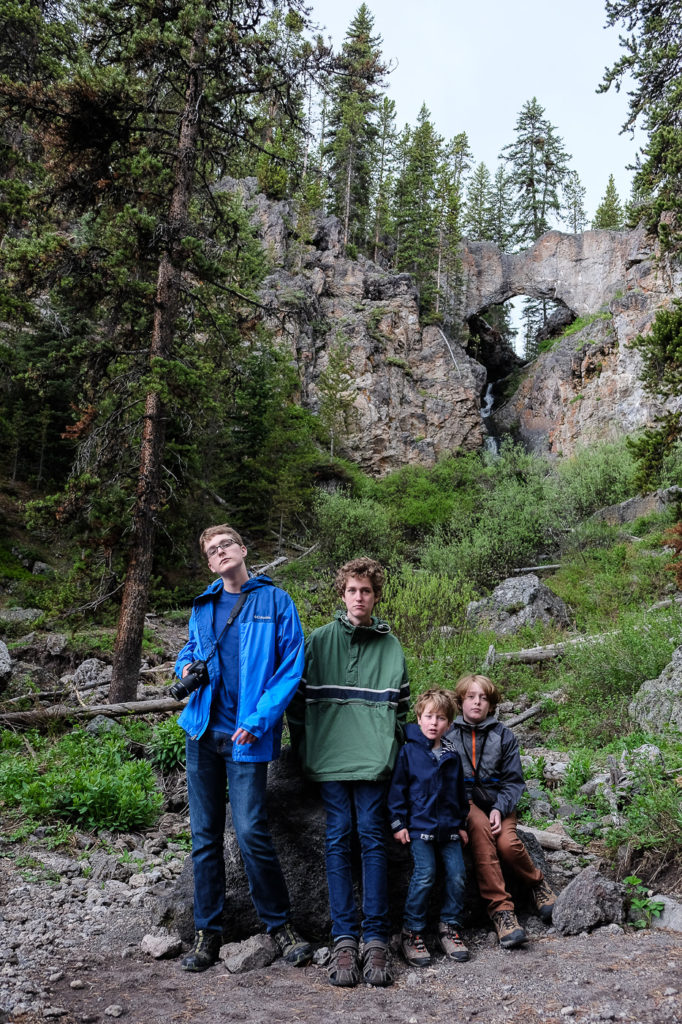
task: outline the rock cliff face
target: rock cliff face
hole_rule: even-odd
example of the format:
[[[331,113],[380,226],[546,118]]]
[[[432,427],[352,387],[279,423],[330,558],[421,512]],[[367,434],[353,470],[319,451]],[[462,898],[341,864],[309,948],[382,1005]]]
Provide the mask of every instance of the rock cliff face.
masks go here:
[[[674,298],[682,296],[682,268],[668,265],[641,231],[627,232],[588,232],[583,236],[568,236],[573,240],[601,235],[601,248],[592,240],[594,263],[581,259],[579,246],[575,251],[573,267],[574,282],[566,281],[566,266],[557,285],[557,295],[576,312],[590,320],[583,329],[560,339],[523,371],[516,392],[494,415],[495,430],[500,432],[513,431],[533,450],[558,455],[571,455],[577,447],[600,440],[614,440],[652,422],[662,411],[682,408],[682,399],[663,403],[646,394],[639,378],[641,359],[629,345],[634,337],[649,330],[658,309],[669,307]],[[597,288],[592,278],[601,274],[608,285]],[[533,249],[541,249],[550,236],[544,236]]]
[[[406,464],[432,465],[440,455],[457,449],[470,450],[483,446],[487,432],[481,417],[481,400],[487,381],[507,372],[514,359],[479,328],[486,307],[517,295],[555,299],[564,304],[566,316],[594,317],[583,330],[563,338],[518,374],[515,391],[491,420],[497,433],[512,431],[537,452],[569,455],[579,444],[615,437],[651,422],[664,408],[644,394],[639,378],[639,358],[627,345],[634,336],[648,329],[657,311],[682,294],[682,270],[665,265],[642,230],[628,232],[590,231],[574,236],[551,230],[526,252],[506,255],[490,243],[465,242],[461,250],[464,273],[461,322],[449,333],[420,323],[417,291],[409,274],[392,274],[362,257],[354,261],[344,256],[337,219],[319,217],[306,226],[297,223],[293,203],[270,201],[257,193],[255,178],[226,186],[239,189],[251,210],[275,268],[263,287],[263,302],[272,311],[267,323],[290,343],[301,380],[301,403],[316,412],[320,406],[320,376],[329,365],[329,354],[340,338],[346,348],[351,380],[348,397],[353,407],[344,435],[336,444],[366,471],[380,475]],[[479,339],[475,347],[469,343],[469,325],[476,326]]]
[[[352,407],[344,437],[337,440],[337,446],[369,473],[380,475],[406,464],[432,465],[440,455],[459,449],[472,450],[481,447],[486,433],[480,413],[481,397],[486,381],[486,368],[468,356],[460,344],[436,326],[423,326],[419,319],[417,291],[409,274],[390,274],[366,259],[350,260],[343,255],[338,221],[334,218],[319,218],[312,226],[310,243],[297,238],[291,204],[268,202],[250,193],[251,180],[241,185],[261,227],[262,236],[278,268],[265,280],[262,295],[264,304],[274,311],[267,324],[289,341],[301,377],[301,404],[317,412],[320,405],[319,377],[328,366],[330,352],[340,339],[347,351]]]

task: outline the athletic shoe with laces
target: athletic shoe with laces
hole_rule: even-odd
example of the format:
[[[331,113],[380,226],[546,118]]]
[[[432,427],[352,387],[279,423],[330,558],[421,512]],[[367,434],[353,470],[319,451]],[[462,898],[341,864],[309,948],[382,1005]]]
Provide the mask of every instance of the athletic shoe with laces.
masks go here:
[[[551,923],[553,911],[556,900],[556,895],[543,877],[539,883],[532,887],[532,898],[541,920],[546,923]]]
[[[431,957],[421,935],[408,929],[403,929],[401,936],[401,950],[408,964],[417,967],[425,967],[431,965]]]
[[[286,962],[294,966],[302,966],[312,958],[312,945],[301,937],[292,924],[288,922],[271,932],[271,936],[275,943],[279,952]]]
[[[358,960],[358,941],[351,936],[342,936],[335,940],[331,955],[331,959],[327,968],[328,977],[331,984],[340,987],[353,987],[357,985],[360,979],[360,972]]]
[[[450,959],[457,961],[465,961],[469,960],[469,952],[456,927],[451,924],[440,922],[438,926],[438,941],[445,955]]]
[[[393,981],[388,962],[388,948],[386,943],[380,940],[370,940],[364,944],[362,972],[364,981],[373,986],[383,987],[391,985]]]
[[[219,959],[219,952],[222,942],[222,936],[220,932],[202,930],[198,930],[195,934],[194,944],[190,952],[181,961],[182,970],[193,972],[201,972],[213,966]]]
[[[500,945],[504,948],[513,948],[520,945],[528,939],[524,930],[520,925],[513,911],[503,910],[492,914],[491,919],[497,933]]]

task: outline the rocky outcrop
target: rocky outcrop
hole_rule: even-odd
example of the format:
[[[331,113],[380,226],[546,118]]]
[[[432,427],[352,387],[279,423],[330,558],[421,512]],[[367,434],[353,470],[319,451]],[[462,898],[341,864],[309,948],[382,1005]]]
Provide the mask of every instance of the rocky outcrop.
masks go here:
[[[682,409],[682,399],[661,402],[645,392],[640,379],[641,359],[629,343],[650,328],[658,309],[669,307],[675,297],[682,296],[682,268],[670,267],[640,231],[632,232],[586,232],[613,244],[612,254],[621,260],[604,268],[604,280],[598,288],[592,279],[604,265],[602,259],[578,265],[579,247],[573,267],[575,282],[571,287],[565,282],[557,286],[557,296],[570,303],[574,311],[587,318],[584,328],[560,338],[551,349],[540,354],[522,374],[512,397],[493,414],[495,432],[514,432],[531,450],[554,455],[572,455],[579,446],[604,440],[615,440],[651,423],[666,410]],[[564,266],[562,273],[565,279],[569,270]],[[528,283],[526,293],[532,293]]]
[[[625,918],[625,890],[624,886],[601,875],[597,867],[593,865],[586,868],[558,895],[553,914],[553,924],[561,935],[573,935],[590,930],[598,926],[612,923],[621,924]]]
[[[535,574],[530,573],[523,576],[508,578],[498,585],[488,598],[469,603],[466,614],[467,622],[479,629],[489,629],[500,635],[513,634],[525,626],[531,626],[539,622],[567,627],[570,623],[569,611],[563,601],[543,584]]]
[[[682,645],[674,651],[671,661],[658,678],[644,682],[629,705],[629,715],[643,731],[657,734],[672,731],[682,734]]]
[[[460,312],[448,331],[420,323],[417,291],[410,274],[393,274],[364,258],[346,258],[336,217],[308,216],[300,218],[292,201],[271,201],[258,194],[256,179],[224,182],[224,187],[239,191],[251,212],[274,267],[262,290],[268,326],[290,345],[301,380],[301,404],[317,413],[321,404],[320,380],[335,344],[344,346],[350,379],[345,396],[350,409],[342,436],[335,439],[335,448],[376,476],[410,463],[429,465],[448,451],[480,449],[488,433],[481,417],[481,398],[487,382],[508,373],[518,360],[482,316],[488,307],[518,295],[559,301],[564,320],[579,316],[594,318],[582,330],[562,338],[516,378],[512,395],[487,424],[497,433],[513,432],[535,451],[569,455],[581,444],[622,436],[654,420],[664,406],[646,395],[639,380],[640,360],[627,342],[649,328],[656,312],[682,293],[682,270],[667,265],[644,231],[590,231],[574,236],[551,230],[524,253],[504,253],[491,243],[464,241],[462,246],[463,288],[454,301]]]

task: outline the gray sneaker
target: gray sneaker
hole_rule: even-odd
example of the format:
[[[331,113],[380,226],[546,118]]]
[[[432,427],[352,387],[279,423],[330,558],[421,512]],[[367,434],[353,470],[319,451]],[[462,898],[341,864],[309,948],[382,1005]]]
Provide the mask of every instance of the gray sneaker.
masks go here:
[[[368,984],[379,987],[384,987],[392,984],[393,978],[389,968],[388,957],[388,947],[386,943],[380,940],[370,940],[364,944],[362,972],[364,981]]]
[[[343,936],[335,940],[327,972],[329,980],[332,985],[340,987],[353,987],[357,985],[360,979],[360,972],[358,960],[358,941],[351,936]]]
[[[313,951],[311,944],[301,937],[291,924],[288,922],[271,932],[271,936],[284,960],[288,963],[295,966],[301,966],[311,960]]]
[[[431,963],[431,957],[421,935],[408,929],[404,928],[401,934],[401,949],[408,964],[415,967],[428,967]]]
[[[469,961],[469,952],[456,927],[451,924],[440,922],[438,926],[438,941],[445,955],[450,959],[457,961]]]

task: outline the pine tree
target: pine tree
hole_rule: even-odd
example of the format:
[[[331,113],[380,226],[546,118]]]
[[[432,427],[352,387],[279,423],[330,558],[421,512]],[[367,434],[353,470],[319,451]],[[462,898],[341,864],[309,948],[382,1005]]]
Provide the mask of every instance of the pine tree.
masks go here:
[[[510,166],[510,176],[516,193],[517,217],[514,227],[516,242],[521,246],[531,244],[550,228],[552,216],[559,218],[561,214],[560,190],[569,172],[568,163],[570,157],[563,148],[563,141],[545,115],[545,110],[534,97],[524,105],[517,120],[515,141],[504,147],[501,155]]]
[[[374,147],[378,133],[377,121],[381,104],[380,87],[388,70],[381,57],[381,36],[372,34],[375,20],[364,2],[358,9],[347,30],[332,83],[325,147],[330,185],[329,210],[342,220],[344,244],[367,248],[369,229]]]
[[[491,204],[492,185],[490,172],[485,163],[481,162],[476,167],[468,184],[464,222],[464,229],[467,236],[473,240],[489,240],[492,233],[491,217],[492,213]]]
[[[443,154],[443,141],[431,123],[429,110],[422,104],[415,129],[409,132],[405,152],[404,167],[397,180],[394,218],[398,234],[396,261],[397,270],[408,271],[413,274],[420,292],[420,308],[427,315],[435,310],[437,286],[436,282],[439,248],[439,211],[437,205],[438,176]]]
[[[466,133],[459,133],[444,147],[441,162],[437,173],[435,202],[438,222],[438,257],[436,275],[436,290],[435,313],[439,314],[446,323],[450,324],[455,319],[461,278],[461,259],[460,252],[466,176],[470,168],[472,156]]]
[[[650,230],[657,230],[663,242],[677,249],[682,245],[682,123],[679,116],[682,105],[682,77],[679,72],[682,55],[682,0],[606,0],[607,25],[623,24],[626,34],[619,37],[624,53],[605,74],[599,91],[606,91],[613,85],[617,91],[625,82],[629,101],[629,112],[621,131],[631,130],[639,122],[649,137],[643,149],[644,159],[636,173],[634,183],[641,205],[633,214],[634,221],[643,218]],[[660,218],[664,211],[677,213],[677,219]]]
[[[592,224],[592,229],[604,229],[619,230],[623,228],[624,214],[617,192],[613,173],[608,180],[606,191],[596,211]]]
[[[375,262],[379,259],[380,252],[384,251],[388,242],[391,225],[391,199],[393,183],[393,175],[396,156],[395,102],[387,97],[384,97],[379,111],[376,144],[376,167],[373,191],[373,216],[374,224],[373,237],[374,241],[373,258]]]
[[[117,553],[124,581],[110,700],[129,699],[136,691],[143,627],[152,570],[156,527],[194,455],[184,450],[184,462],[172,463],[173,453],[217,413],[220,397],[213,388],[225,350],[245,342],[254,326],[250,298],[266,266],[238,197],[213,185],[229,169],[242,140],[255,145],[254,131],[265,101],[281,108],[281,122],[299,117],[302,80],[322,55],[320,47],[275,43],[268,19],[280,10],[275,0],[187,0],[173,7],[121,6],[113,0],[82,0],[77,9],[78,43],[61,63],[59,79],[32,81],[27,89],[5,77],[0,80],[0,96],[4,109],[31,126],[33,146],[44,149],[51,199],[72,222],[56,246],[45,236],[31,266],[50,290],[49,316],[62,305],[71,346],[81,345],[80,400],[70,435],[79,445],[71,483],[62,503],[62,515],[79,508],[91,524],[100,521],[98,543]],[[4,254],[15,261],[22,245],[26,260],[28,238],[20,238]],[[302,2],[291,0],[290,12],[302,12]]]
[[[564,220],[573,234],[581,233],[585,228],[587,221],[587,216],[584,204],[586,191],[577,172],[573,170],[568,174],[564,184]]]
[[[490,198],[489,240],[495,243],[504,252],[510,251],[513,245],[513,238],[514,186],[503,165],[498,165],[491,185]]]

